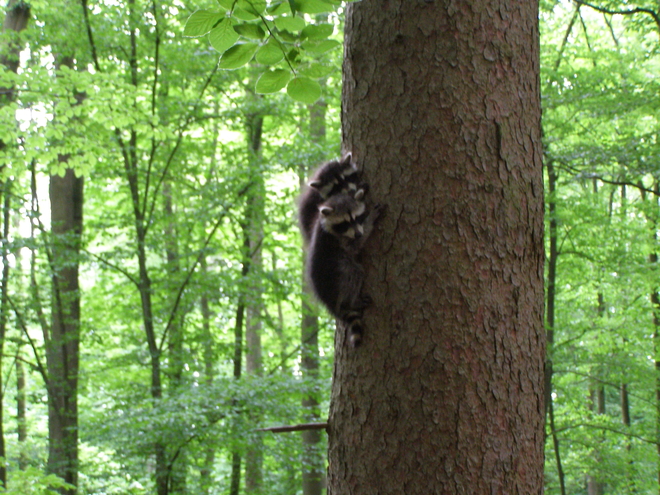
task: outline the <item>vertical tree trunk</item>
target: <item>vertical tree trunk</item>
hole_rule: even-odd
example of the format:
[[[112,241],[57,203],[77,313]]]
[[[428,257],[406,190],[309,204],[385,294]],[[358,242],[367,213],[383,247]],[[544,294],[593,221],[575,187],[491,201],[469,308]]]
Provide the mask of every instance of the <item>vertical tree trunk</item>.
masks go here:
[[[600,379],[601,371],[599,366],[591,370],[592,376],[595,375],[595,379],[593,379],[590,385],[589,396],[589,409],[597,415],[605,415],[605,390],[602,382]],[[603,495],[605,487],[603,483],[599,480],[598,474],[594,475],[589,473],[587,476],[587,491],[588,495]],[[605,307],[604,296],[600,291],[597,295],[597,321],[602,322],[605,315]],[[600,450],[596,445],[593,450],[594,462],[594,466],[599,466],[601,461]],[[601,443],[604,438],[602,434],[598,435]]]
[[[143,200],[139,184],[139,172],[138,135],[136,129],[129,129],[128,134],[128,143],[123,140],[120,130],[116,128],[115,133],[122,152],[127,183],[130,193],[133,211],[133,219],[135,231],[136,254],[138,265],[138,290],[140,298],[142,318],[150,359],[150,385],[151,395],[155,402],[162,400],[161,352],[157,340],[154,319],[152,295],[152,283],[147,262],[147,234],[149,225],[146,220],[146,208],[147,202]],[[135,0],[129,0],[127,4],[129,13],[129,36],[130,44],[128,54],[128,74],[132,85],[138,88],[137,33]],[[166,445],[158,439],[154,444],[155,470],[155,479],[156,491],[158,495],[169,495],[169,486],[168,482],[169,474]]]
[[[365,314],[364,346],[351,349],[342,330],[336,337],[336,356],[329,423],[329,494],[540,494],[543,490],[544,333],[543,324],[543,199],[540,127],[538,4],[530,0],[499,0],[449,3],[363,0],[347,8],[342,122],[344,146],[363,166],[371,201],[385,203],[389,209],[362,253],[367,276],[365,289],[375,301]]]
[[[3,213],[2,266],[0,321],[0,458],[6,459],[4,431],[4,419],[3,414],[4,404],[2,359],[4,355],[4,345],[8,308],[8,291],[9,273],[8,250],[9,215],[9,195],[10,181],[6,180],[2,186],[4,195]],[[22,46],[17,37],[10,37],[8,32],[18,33],[26,28],[30,15],[30,5],[24,2],[15,0],[8,0],[6,7],[6,14],[3,22],[2,31],[5,40],[0,44],[0,64],[12,72],[16,73],[19,65],[19,56]],[[0,87],[0,107],[10,103],[14,98],[14,88]],[[5,464],[4,462],[0,464],[0,485],[6,487],[7,480]],[[0,137],[0,152],[6,147],[7,143]],[[6,165],[0,162],[0,173]]]
[[[655,364],[656,378],[655,382],[656,390],[656,438],[660,438],[660,289],[656,287],[650,294],[650,298],[652,306],[652,319],[654,331],[653,337],[655,356],[654,360]],[[655,203],[650,211],[652,212],[651,216],[647,218],[654,238],[657,243],[657,234],[658,218],[660,215],[660,208],[658,204],[658,199],[660,196],[660,183],[656,182],[654,186],[655,193],[652,199]],[[660,441],[657,446],[657,467],[658,491],[660,494]],[[651,265],[658,265],[658,252],[652,252],[649,256],[649,261]],[[643,195],[644,200],[647,198]]]
[[[233,377],[237,380],[241,378],[242,372],[243,336],[243,327],[246,305],[245,300],[245,296],[242,291],[239,296],[235,319],[234,340]],[[232,449],[231,460],[231,470],[229,495],[239,495],[240,490],[241,468],[241,455],[238,446],[234,445]],[[250,240],[246,234],[244,228],[243,251],[243,262],[241,278],[244,285],[247,278],[250,273],[251,265],[249,254]]]
[[[603,385],[599,382],[595,382],[590,386],[589,409],[599,415],[605,414],[605,398]],[[604,495],[604,484],[599,481],[598,477],[588,473],[587,478],[587,495]],[[597,466],[600,460],[600,458],[597,447],[594,451],[595,460]]]
[[[319,400],[318,391],[315,385],[318,379],[320,363],[318,334],[319,330],[318,311],[313,302],[313,293],[304,274],[302,284],[303,289],[302,298],[301,345],[301,367],[303,378],[307,378],[313,384],[303,397],[302,402],[304,418],[304,422],[316,422],[320,420]],[[321,495],[324,482],[322,457],[319,452],[323,433],[319,430],[306,430],[301,432],[303,446],[302,463],[302,487],[303,495]],[[317,144],[324,144],[326,135],[325,119],[327,104],[323,101],[319,101],[309,107],[310,129],[310,136]],[[309,167],[304,167],[300,174],[301,189],[310,172]]]
[[[180,282],[179,251],[175,212],[171,181],[166,179],[163,183],[162,189],[164,216],[166,224],[164,232],[168,279],[170,284],[170,290]],[[168,341],[168,364],[167,375],[173,393],[177,393],[182,382],[184,363],[184,337],[182,323],[184,318],[181,310],[175,309],[167,335]],[[185,449],[180,449],[174,461],[170,464],[169,475],[169,492],[175,494],[187,494],[186,484],[187,480],[187,457]],[[173,458],[172,449],[168,448],[168,457]],[[174,309],[174,300],[170,303]],[[173,289],[169,293],[176,293]],[[179,428],[179,424],[172,427]]]
[[[262,243],[264,234],[263,229],[265,210],[265,185],[261,168],[261,149],[263,125],[263,115],[258,113],[247,115],[248,157],[252,178],[252,183],[249,189],[246,207],[246,234],[249,240],[249,251],[251,271],[246,310],[246,374],[252,376],[262,376],[262,352],[261,343],[262,323],[264,310],[262,297],[263,291],[260,275],[263,271]],[[245,469],[246,494],[256,495],[261,493],[263,482],[263,443],[261,434],[250,436],[246,452]],[[250,420],[254,425],[259,423],[259,416],[252,412]]]
[[[552,159],[548,159],[547,164],[549,196],[548,201],[549,235],[548,272],[547,278],[546,335],[547,353],[545,371],[545,406],[546,422],[549,426],[554,450],[561,495],[566,495],[565,480],[561,458],[559,440],[555,426],[554,409],[552,393],[553,375],[553,352],[555,329],[555,312],[557,265],[559,255],[557,242],[558,238],[558,233],[556,193],[557,176]]]
[[[3,369],[4,343],[6,335],[7,317],[9,310],[9,239],[11,203],[10,198],[11,180],[6,180],[3,185],[3,195],[2,234],[2,252],[1,256],[2,266],[0,285],[0,459],[6,459],[6,454],[4,434],[4,384]],[[7,477],[5,462],[0,462],[0,480],[1,486],[6,487]]]
[[[77,487],[78,461],[78,426],[77,393],[79,357],[80,298],[78,277],[80,242],[83,224],[83,177],[76,177],[73,170],[67,169],[63,177],[51,175],[49,191],[51,210],[53,293],[50,339],[46,343],[46,352],[49,380],[49,448],[48,469],[72,485]],[[76,488],[64,492],[75,494]]]
[[[211,324],[212,314],[209,302],[209,294],[206,286],[206,282],[208,275],[208,270],[206,257],[204,254],[200,260],[200,273],[201,277],[204,282],[204,288],[200,300],[200,307],[202,318],[202,331],[203,353],[202,357],[204,365],[204,381],[206,385],[211,386],[214,380],[215,346],[213,335],[211,331]],[[203,455],[203,463],[200,473],[200,485],[203,493],[207,495],[210,493],[213,484],[212,477],[216,451],[213,445],[208,445],[205,449]]]
[[[21,345],[19,343],[19,348],[16,355],[16,397],[17,413],[16,417],[18,445],[18,469],[22,471],[26,469],[28,460],[26,451],[27,431],[27,421],[26,417],[27,407],[27,397],[25,371],[22,359]]]

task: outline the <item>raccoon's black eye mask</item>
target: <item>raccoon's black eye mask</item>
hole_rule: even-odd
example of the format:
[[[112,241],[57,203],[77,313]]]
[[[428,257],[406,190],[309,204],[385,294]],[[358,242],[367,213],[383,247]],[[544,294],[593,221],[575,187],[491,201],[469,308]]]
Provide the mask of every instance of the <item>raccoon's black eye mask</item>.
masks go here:
[[[333,225],[333,230],[339,234],[343,234],[347,232],[351,226],[351,222],[346,221]]]

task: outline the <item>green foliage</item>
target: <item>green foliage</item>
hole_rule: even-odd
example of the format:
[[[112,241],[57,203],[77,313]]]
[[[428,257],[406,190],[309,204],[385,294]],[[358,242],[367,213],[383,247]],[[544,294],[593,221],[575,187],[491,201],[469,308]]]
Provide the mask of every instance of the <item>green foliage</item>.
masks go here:
[[[258,427],[301,422],[310,413],[301,406],[302,397],[314,392],[320,404],[314,411],[323,419],[327,413],[334,330],[328,317],[320,319],[320,367],[315,377],[300,371],[301,276],[302,256],[293,210],[303,170],[338,154],[338,52],[322,55],[322,64],[312,77],[324,79],[324,101],[328,106],[328,145],[310,137],[309,110],[279,92],[293,78],[278,40],[270,35],[258,16],[276,15],[280,7],[259,3],[218,2],[183,28],[190,11],[176,2],[136,2],[133,17],[125,4],[89,4],[91,41],[80,9],[36,3],[27,35],[30,57],[18,75],[2,73],[2,80],[19,88],[17,101],[0,108],[0,125],[7,146],[2,152],[4,178],[11,177],[11,311],[4,348],[5,422],[10,493],[48,493],[59,488],[54,478],[44,476],[48,458],[47,391],[46,351],[53,297],[52,274],[79,262],[82,303],[79,387],[79,494],[154,494],[154,445],[162,444],[173,476],[187,485],[171,492],[197,494],[227,491],[233,451],[244,455],[250,445],[262,444],[264,477],[271,493],[293,493],[300,487],[301,446],[297,434],[284,438],[256,431]],[[72,168],[85,178],[83,251],[78,259],[52,264],[48,201],[48,178]],[[233,378],[237,308],[249,295],[262,301],[260,321],[263,356],[262,377],[245,375],[245,348],[241,378]],[[244,226],[257,182],[263,207],[262,261],[245,274]],[[18,439],[13,393],[17,388],[14,356],[20,352],[26,369],[26,439]],[[154,398],[152,363],[143,310],[145,294],[150,296],[162,394]],[[143,246],[150,289],[141,293],[139,247]],[[222,54],[220,65],[233,70],[217,70],[218,58],[194,32],[207,30],[210,43]],[[258,153],[249,148],[256,119],[263,129]],[[84,34],[76,38],[62,35],[63,24]],[[136,227],[142,214],[146,234],[139,240]],[[255,85],[274,94],[258,97],[252,91]],[[72,54],[71,68],[57,63]],[[286,45],[288,60],[295,58],[291,46]],[[281,11],[292,15],[287,1]],[[300,62],[299,70],[314,66]]]
[[[87,33],[80,6],[33,2],[34,21],[26,34],[30,56],[19,74],[0,72],[0,85],[17,87],[18,99],[0,108],[0,130],[7,147],[1,151],[3,179],[11,178],[11,303],[4,354],[5,418],[10,493],[53,493],[62,481],[44,474],[47,460],[47,389],[38,364],[46,362],[44,332],[50,322],[52,274],[64,267],[51,265],[47,201],[48,177],[71,168],[85,177],[84,250],[79,259],[82,301],[79,403],[80,463],[79,493],[154,493],[154,444],[163,443],[174,474],[187,481],[182,494],[227,493],[233,452],[245,455],[251,445],[262,445],[264,484],[273,495],[299,492],[302,454],[299,435],[256,432],[259,427],[301,422],[310,414],[300,406],[303,396],[317,396],[319,418],[327,414],[334,342],[332,321],[320,318],[319,376],[304,375],[300,367],[301,281],[302,259],[293,210],[300,182],[309,167],[339,154],[339,34],[338,1],[290,0],[280,2],[219,0],[196,11],[177,2],[156,3],[137,1],[133,18],[125,4],[94,4],[88,12],[97,55],[95,62],[87,35],[71,37],[70,32]],[[651,294],[658,286],[658,201],[653,192],[660,178],[658,130],[660,116],[657,33],[648,15],[611,16],[555,1],[542,3],[542,84],[545,161],[557,170],[556,192],[545,199],[556,207],[558,243],[554,345],[551,349],[555,427],[568,493],[585,493],[587,477],[603,484],[606,493],[657,493],[656,400],[658,343]],[[233,377],[237,308],[253,296],[261,302],[262,375]],[[144,239],[163,396],[154,399],[140,283],[135,209],[127,169],[132,163],[146,232]],[[261,260],[244,276],[248,252],[243,243],[248,212],[261,200],[263,210]],[[13,402],[19,353],[27,373],[27,440],[19,440]],[[312,132],[308,107],[322,96],[327,109],[326,142]],[[551,436],[546,443],[546,494],[559,493],[559,478]],[[622,422],[622,384],[627,388],[631,424]],[[262,131],[259,152],[250,148],[259,125]],[[608,0],[599,4],[615,10],[633,7]],[[74,54],[72,68],[57,63],[63,56]],[[135,27],[135,47],[131,46],[130,26]]]
[[[222,54],[219,67],[223,69],[238,69],[253,60],[265,67],[257,77],[255,92],[262,94],[275,93],[286,87],[288,96],[299,102],[310,104],[318,100],[322,92],[320,84],[310,79],[321,79],[327,76],[328,71],[318,69],[320,57],[341,45],[339,40],[331,38],[336,30],[336,24],[324,21],[312,22],[310,15],[334,13],[343,2],[332,0],[296,0],[271,2],[247,0],[223,0],[217,2],[224,10],[216,12],[203,9],[195,12],[188,18],[183,31],[184,36],[195,37],[208,36],[211,46]],[[285,77],[283,71],[289,71],[289,76]]]
[[[660,177],[657,161],[660,106],[654,95],[658,90],[657,41],[649,42],[649,31],[643,13],[633,16],[608,16],[587,7],[576,8],[556,2],[546,2],[546,11],[542,13],[542,82],[545,161],[551,163],[556,171],[555,193],[546,199],[555,209],[558,253],[553,347],[549,349],[553,364],[554,433],[557,439],[567,493],[584,493],[586,480],[605,493],[649,493],[657,491],[657,419],[660,414],[656,400],[658,345],[652,294],[657,290],[658,267],[652,256],[660,250],[656,234],[659,216],[658,198],[653,191]],[[550,436],[546,444],[547,494],[560,493],[555,446]],[[599,6],[617,11],[631,8],[618,2],[600,2]]]
[[[60,489],[68,489],[74,487],[67,483],[60,478],[53,474],[44,475],[41,470],[33,467],[29,467],[22,471],[14,471],[11,476],[7,489],[0,487],[0,493],[8,495],[58,495]]]

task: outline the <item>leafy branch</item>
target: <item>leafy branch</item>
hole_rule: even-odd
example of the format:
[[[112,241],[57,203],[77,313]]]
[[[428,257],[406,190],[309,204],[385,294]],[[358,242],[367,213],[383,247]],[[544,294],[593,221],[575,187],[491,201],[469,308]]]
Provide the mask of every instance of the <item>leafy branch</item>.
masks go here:
[[[658,33],[660,37],[660,14],[657,12],[651,9],[640,7],[624,10],[614,10],[592,4],[583,0],[575,0],[577,5],[583,5],[591,8],[599,12],[610,15],[626,15],[644,14],[649,15],[652,17],[658,28]]]
[[[254,60],[265,68],[256,81],[255,92],[262,94],[275,93],[285,88],[290,97],[303,103],[312,104],[321,96],[321,87],[318,80],[328,75],[333,68],[318,62],[318,57],[342,44],[331,37],[334,33],[334,25],[326,23],[311,23],[301,14],[317,14],[335,12],[341,2],[336,0],[297,0],[273,2],[269,6],[265,0],[217,0],[221,7],[226,8],[225,12],[198,10],[189,17],[184,28],[184,36],[191,37],[208,36],[211,46],[221,54],[218,68],[228,70],[239,69]]]

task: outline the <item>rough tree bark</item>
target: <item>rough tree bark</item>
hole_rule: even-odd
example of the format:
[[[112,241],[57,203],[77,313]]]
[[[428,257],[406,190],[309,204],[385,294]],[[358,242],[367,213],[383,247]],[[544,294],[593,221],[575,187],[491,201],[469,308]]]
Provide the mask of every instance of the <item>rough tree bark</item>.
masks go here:
[[[78,425],[77,392],[79,360],[80,299],[78,278],[80,242],[83,223],[83,177],[76,177],[73,169],[67,169],[63,177],[51,176],[49,191],[51,210],[53,293],[50,336],[46,343],[46,353],[49,378],[49,447],[48,470],[56,474],[72,485],[77,487],[78,469]],[[76,494],[76,488],[63,491],[68,494]],[[60,159],[67,160],[67,156]]]
[[[363,252],[367,279],[365,287],[375,304],[366,312],[364,346],[351,350],[343,330],[336,334],[336,356],[329,423],[329,494],[541,494],[543,488],[544,346],[543,309],[543,196],[540,125],[538,3],[526,0],[489,0],[458,2],[363,0],[347,8],[342,122],[344,149],[352,151],[370,184],[370,200],[387,204],[388,210]]]

